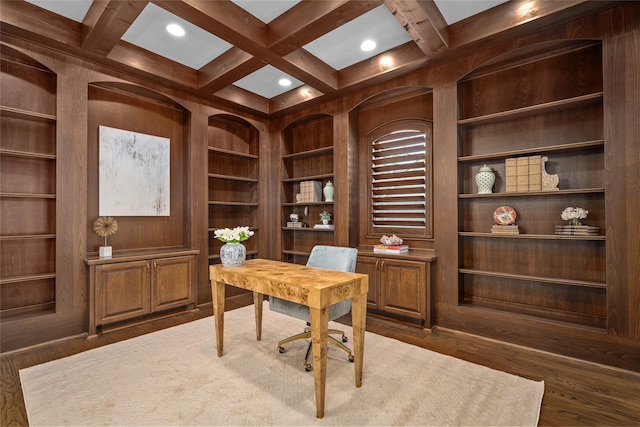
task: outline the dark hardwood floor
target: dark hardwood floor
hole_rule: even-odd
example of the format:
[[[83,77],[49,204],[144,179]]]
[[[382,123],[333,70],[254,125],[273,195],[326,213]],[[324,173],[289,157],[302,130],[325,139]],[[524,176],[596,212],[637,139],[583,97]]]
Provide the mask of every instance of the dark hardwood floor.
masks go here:
[[[367,330],[417,345],[435,351],[534,380],[545,380],[545,389],[539,425],[574,426],[640,426],[640,373],[627,371],[568,358],[439,328],[430,332],[369,317]],[[28,424],[19,376],[20,369],[64,357],[84,351],[208,316],[212,314],[211,307],[204,306],[201,310],[163,318],[110,332],[89,340],[82,336],[1,355],[1,403],[0,426],[23,426]],[[228,309],[236,308],[237,304],[227,303]]]

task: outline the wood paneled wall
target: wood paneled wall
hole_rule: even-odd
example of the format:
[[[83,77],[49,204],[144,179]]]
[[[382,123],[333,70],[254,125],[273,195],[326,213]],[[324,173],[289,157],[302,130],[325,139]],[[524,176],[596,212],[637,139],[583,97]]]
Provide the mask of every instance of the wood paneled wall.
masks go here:
[[[433,269],[436,326],[488,337],[622,368],[640,370],[640,223],[636,220],[640,206],[640,80],[640,3],[628,2],[620,6],[495,45],[488,44],[463,58],[433,67],[428,67],[384,83],[362,87],[342,97],[267,119],[205,103],[189,95],[42,48],[34,44],[3,35],[2,42],[47,66],[57,75],[57,133],[58,153],[58,204],[57,313],[38,318],[0,323],[3,351],[87,332],[87,280],[84,259],[99,243],[90,231],[89,219],[95,217],[95,156],[87,143],[95,129],[95,111],[107,111],[112,107],[94,109],[89,87],[92,82],[111,82],[142,87],[179,106],[176,110],[165,106],[152,107],[141,117],[122,117],[112,123],[124,128],[128,119],[134,124],[155,114],[172,113],[160,120],[173,136],[184,143],[176,153],[183,165],[176,203],[180,204],[181,226],[173,225],[168,237],[153,240],[149,234],[161,232],[162,224],[154,224],[127,242],[126,246],[139,247],[167,244],[189,246],[200,251],[198,262],[198,304],[206,304],[210,299],[207,271],[207,136],[208,118],[216,114],[229,114],[242,117],[259,131],[260,181],[258,224],[262,235],[260,253],[269,258],[280,257],[280,178],[277,174],[281,154],[282,130],[300,118],[322,115],[333,117],[333,142],[337,158],[334,173],[340,211],[334,215],[336,225],[350,231],[339,237],[339,244],[358,245],[358,206],[361,201],[357,185],[358,109],[376,95],[418,88],[432,88],[433,124],[434,248],[438,257]],[[482,65],[499,62],[503,54],[546,42],[564,40],[601,40],[603,48],[604,132],[607,152],[605,170],[607,193],[605,222],[607,241],[606,271],[607,293],[606,329],[579,328],[459,305],[458,188],[457,157],[458,81]],[[118,97],[107,96],[104,100],[115,101]],[[155,133],[150,125],[146,133]]]

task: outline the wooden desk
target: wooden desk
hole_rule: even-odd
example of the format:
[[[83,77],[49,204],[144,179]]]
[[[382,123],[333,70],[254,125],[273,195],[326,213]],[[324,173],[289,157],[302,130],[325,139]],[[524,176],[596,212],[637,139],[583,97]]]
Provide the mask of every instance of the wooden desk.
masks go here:
[[[263,295],[267,295],[306,305],[310,308],[311,330],[317,415],[318,419],[324,417],[328,323],[329,306],[350,298],[352,302],[352,319],[355,366],[355,387],[361,387],[362,376],[368,283],[368,275],[331,271],[294,264],[262,259],[247,260],[243,266],[230,268],[219,265],[210,265],[210,277],[212,289],[218,356],[223,356],[224,305],[225,301],[225,284],[253,291],[257,340],[261,339]]]

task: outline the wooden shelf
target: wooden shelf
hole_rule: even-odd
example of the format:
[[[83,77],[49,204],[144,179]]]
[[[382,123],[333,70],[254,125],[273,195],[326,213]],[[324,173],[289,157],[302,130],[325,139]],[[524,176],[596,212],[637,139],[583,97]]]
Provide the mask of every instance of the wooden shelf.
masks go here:
[[[0,240],[4,241],[17,240],[28,240],[49,239],[53,239],[57,238],[55,234],[34,234],[32,235],[8,235],[0,236]]]
[[[556,112],[564,110],[578,108],[594,104],[598,102],[602,102],[603,96],[603,92],[598,92],[590,94],[541,104],[490,114],[458,120],[458,125],[472,126],[476,126],[510,120],[542,114]]]
[[[517,239],[527,239],[550,240],[584,240],[605,241],[607,236],[598,235],[594,236],[559,235],[523,234],[517,234],[513,235],[492,233],[472,232],[458,232],[459,236],[466,237],[498,238]]]
[[[210,152],[217,153],[225,155],[237,157],[249,159],[256,159],[256,161],[259,157],[258,155],[247,153],[223,149],[209,146],[208,149]]]
[[[27,282],[32,281],[50,279],[54,279],[57,275],[54,273],[49,273],[45,274],[39,274],[10,277],[0,279],[0,285],[10,283]]]
[[[208,176],[209,178],[226,180],[239,182],[243,182],[256,183],[259,181],[258,179],[239,176],[235,176],[218,174],[209,173]]]
[[[211,206],[225,206],[246,207],[257,207],[259,203],[247,202],[242,202],[220,201],[210,201],[207,203]]]
[[[56,160],[56,154],[49,154],[29,152],[16,150],[0,149],[0,156],[12,157],[19,158],[30,158],[37,159]]]
[[[565,286],[573,286],[591,288],[606,289],[606,283],[558,278],[516,274],[479,270],[459,268],[459,273],[481,276],[500,278],[506,279],[527,281],[554,284]]]
[[[586,141],[571,143],[546,146],[539,147],[528,149],[505,151],[498,153],[492,153],[479,155],[465,156],[458,157],[458,162],[470,162],[494,160],[520,156],[531,155],[540,153],[557,152],[563,152],[575,150],[604,147],[604,140],[594,140],[592,141]]]
[[[541,196],[556,196],[578,194],[603,193],[605,192],[604,188],[587,188],[583,189],[574,189],[568,190],[546,191],[524,192],[495,193],[485,194],[460,194],[457,196],[461,199],[478,198],[492,198],[534,196],[538,197]]]
[[[0,106],[0,113],[5,116],[19,118],[23,119],[40,120],[50,122],[55,122],[57,119],[55,115],[25,110],[11,107],[7,106]]]
[[[1,194],[0,192],[0,197],[5,198],[20,198],[41,199],[55,199],[57,195],[53,194],[45,194],[23,193],[14,193],[2,192]]]
[[[282,206],[292,207],[295,206],[299,207],[302,206],[309,206],[314,205],[312,206],[321,205],[331,206],[335,203],[334,202],[330,202],[323,201],[319,202],[308,202],[282,203]]]
[[[321,180],[333,178],[333,174],[329,174],[323,174],[307,176],[304,176],[292,178],[283,178],[282,181],[284,183],[292,183],[306,181],[317,180]]]
[[[283,230],[287,231],[291,231],[312,232],[333,232],[336,230],[334,229],[326,229],[310,227],[282,227]]]
[[[512,302],[507,305],[503,302],[476,297],[465,298],[461,306],[461,310],[483,310],[497,312],[508,312],[519,317],[536,319],[543,318],[571,325],[580,325],[581,328],[587,328],[599,332],[606,328],[605,318],[593,315],[578,313],[573,313],[565,311],[543,307],[536,307]]]
[[[333,146],[329,146],[327,147],[323,147],[311,150],[303,151],[285,155],[282,156],[282,159],[285,160],[299,159],[309,157],[311,157],[333,153]]]

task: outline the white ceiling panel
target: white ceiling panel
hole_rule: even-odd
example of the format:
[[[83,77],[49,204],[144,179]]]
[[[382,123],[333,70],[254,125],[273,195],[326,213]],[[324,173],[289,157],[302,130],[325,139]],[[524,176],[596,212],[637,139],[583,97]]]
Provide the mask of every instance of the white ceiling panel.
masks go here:
[[[410,36],[385,6],[382,5],[345,24],[302,47],[306,50],[335,69],[340,70],[410,41]],[[361,42],[368,39],[373,40],[378,45],[375,49],[365,52],[360,49]]]
[[[263,97],[269,99],[294,89],[303,85],[304,83],[292,77],[270,65],[268,65],[260,69],[235,82],[234,85]],[[291,81],[291,86],[282,86],[278,83],[283,77]]]
[[[450,25],[503,3],[507,2],[509,0],[434,0],[438,8],[448,24]]]
[[[25,0],[28,2],[45,9],[78,22],[82,22],[93,1],[91,0]]]
[[[233,0],[231,1],[263,22],[267,24],[288,10],[301,1],[302,0]]]
[[[197,70],[229,49],[232,45],[183,19],[153,4],[149,3],[123,36],[122,39],[137,46]],[[168,24],[179,24],[187,33],[181,37],[176,37],[169,34],[166,30]]]

